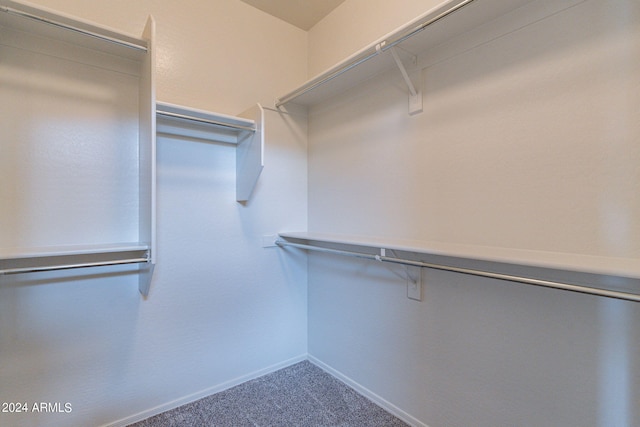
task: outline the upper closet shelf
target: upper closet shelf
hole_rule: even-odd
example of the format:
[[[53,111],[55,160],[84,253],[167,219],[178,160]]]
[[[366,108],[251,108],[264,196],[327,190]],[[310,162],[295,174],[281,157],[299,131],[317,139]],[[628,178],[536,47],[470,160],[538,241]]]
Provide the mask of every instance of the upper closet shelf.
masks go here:
[[[240,202],[248,201],[253,191],[264,166],[264,110],[259,104],[238,116],[232,116],[161,102],[156,102],[157,133],[217,142],[236,144],[236,200]]]
[[[413,96],[420,91],[420,87],[414,88],[404,67],[403,58],[405,63],[416,62],[416,56],[421,54],[455,37],[536,0],[449,0],[431,9],[412,21],[366,47],[285,95],[276,99],[275,106],[280,107],[290,102],[307,106],[313,105],[339,94],[377,74],[398,65]],[[407,53],[411,56],[411,61],[406,61]],[[560,0],[555,3],[565,3],[565,0]],[[559,7],[553,4],[553,8]]]
[[[136,59],[147,53],[149,47],[147,40],[123,34],[89,22],[38,6],[36,7],[26,3],[9,0],[0,0],[0,17],[0,26],[14,27],[26,32],[50,39],[57,40],[93,50]]]

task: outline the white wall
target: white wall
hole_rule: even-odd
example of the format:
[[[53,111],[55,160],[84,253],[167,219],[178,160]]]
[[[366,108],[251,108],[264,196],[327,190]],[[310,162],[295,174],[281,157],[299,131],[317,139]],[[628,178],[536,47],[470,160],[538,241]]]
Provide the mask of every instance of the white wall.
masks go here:
[[[631,113],[638,111],[638,6],[631,0],[588,1],[576,8],[429,67],[425,75],[425,113],[411,118],[406,115],[406,90],[395,71],[312,111],[309,132],[309,229],[545,249],[638,257],[639,204],[633,183],[638,182],[638,125]],[[72,402],[71,414],[0,414],[0,424],[11,426],[98,426],[122,418],[129,421],[216,390],[306,354],[306,257],[260,248],[260,236],[283,230],[304,230],[307,224],[306,120],[267,111],[267,164],[252,202],[244,206],[234,202],[234,148],[164,137],[158,140],[158,265],[148,301],[140,299],[134,276],[110,274],[73,280],[28,278],[24,283],[4,282],[0,288],[0,401]],[[309,260],[308,353],[394,405],[414,420],[431,426],[560,425],[629,426],[639,424],[640,364],[639,308],[636,304],[433,271],[427,271],[424,302],[408,301],[401,270],[328,256],[311,255]],[[41,0],[37,3],[139,35],[149,12],[158,20],[158,99],[235,115],[259,100],[267,106],[278,95],[433,6],[436,2],[347,2],[307,34],[236,1],[204,2]]]
[[[640,179],[640,121],[640,88],[637,83],[640,56],[638,3],[630,0],[586,1],[564,12],[496,37],[488,35],[502,25],[493,22],[484,30],[469,35],[470,42],[487,37],[487,43],[452,56],[422,57],[425,112],[411,118],[407,113],[407,90],[397,70],[375,78],[344,95],[311,109],[309,121],[309,230],[571,253],[637,259],[640,255],[640,201],[636,187]],[[402,268],[391,271],[378,265],[325,255],[309,255],[309,354],[428,426],[630,426],[639,424],[640,358],[639,304],[427,270],[424,302],[407,300]],[[401,5],[380,6],[376,22]],[[333,40],[318,49],[318,62],[324,62],[324,51]],[[348,30],[340,29],[342,35],[357,31],[358,21]],[[575,274],[564,274],[564,280],[583,280]],[[316,50],[310,50],[310,64],[315,62]],[[342,7],[361,7],[355,0]],[[522,11],[514,20],[532,16]]]
[[[235,146],[164,137],[158,137],[158,240],[157,265],[148,300],[138,294],[136,275],[106,269],[4,278],[0,287],[0,402],[28,402],[30,411],[35,402],[71,403],[71,413],[0,414],[0,426],[97,426],[124,420],[116,424],[131,422],[305,357],[307,346],[306,307],[306,261],[303,256],[283,261],[275,249],[262,249],[262,236],[284,229],[305,229],[307,224],[306,195],[306,119],[283,115],[267,109],[265,168],[251,200],[245,206],[235,201]],[[137,2],[101,2],[41,0],[40,4],[139,36],[149,12],[156,17],[158,30],[158,99],[235,115],[259,101],[269,104],[283,89],[306,78],[306,33],[237,1]]]

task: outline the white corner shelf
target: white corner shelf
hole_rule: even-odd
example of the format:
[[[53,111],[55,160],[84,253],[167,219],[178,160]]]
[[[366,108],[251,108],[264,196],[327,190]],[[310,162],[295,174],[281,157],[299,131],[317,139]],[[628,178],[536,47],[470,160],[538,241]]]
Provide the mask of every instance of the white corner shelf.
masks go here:
[[[0,100],[0,124],[3,130],[0,190],[0,275],[59,270],[104,265],[137,264],[140,292],[147,296],[155,260],[155,148],[154,20],[149,18],[142,37],[138,38],[41,7],[11,0],[0,0]]]
[[[238,116],[232,116],[158,101],[157,106],[157,133],[187,138],[231,144],[236,145],[236,199],[239,203],[248,201],[264,167],[264,110],[259,104]]]
[[[222,114],[194,108],[157,101],[157,133],[224,143],[237,144],[243,139],[256,132],[256,120]]]
[[[536,7],[535,13],[524,12],[525,18],[512,23],[521,27],[536,20],[572,6],[585,0],[556,0],[552,1],[538,0],[448,0],[435,7],[357,52],[320,74],[275,100],[275,106],[279,108],[289,103],[293,103],[308,107],[344,93],[353,87],[383,72],[399,66],[410,92],[420,92],[420,87],[411,82],[404,66],[415,68],[419,58],[434,49],[438,49],[455,38],[530,4]],[[412,112],[411,95],[409,108],[411,113],[421,111],[421,93],[419,93],[420,109]]]

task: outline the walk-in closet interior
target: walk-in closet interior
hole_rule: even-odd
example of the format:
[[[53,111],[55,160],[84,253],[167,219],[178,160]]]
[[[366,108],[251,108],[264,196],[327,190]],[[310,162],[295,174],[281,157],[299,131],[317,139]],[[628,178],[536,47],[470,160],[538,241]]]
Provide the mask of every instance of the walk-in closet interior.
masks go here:
[[[320,369],[409,425],[427,427],[563,426],[640,427],[640,1],[631,0],[343,0],[311,27],[301,28],[241,0],[30,0],[0,0],[0,425],[10,427],[126,426],[303,362],[297,370]]]

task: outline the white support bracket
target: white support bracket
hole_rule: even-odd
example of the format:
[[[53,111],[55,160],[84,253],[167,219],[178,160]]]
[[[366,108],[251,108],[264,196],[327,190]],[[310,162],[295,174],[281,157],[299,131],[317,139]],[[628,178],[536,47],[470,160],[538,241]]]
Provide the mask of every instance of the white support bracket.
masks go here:
[[[395,45],[388,48],[393,58],[400,71],[409,90],[409,103],[408,107],[410,116],[423,112],[423,104],[422,93],[420,89],[416,88],[409,76],[405,66],[404,65],[398,54]],[[377,45],[376,48],[381,53],[384,45],[384,42]]]
[[[407,297],[414,300],[418,301],[422,301],[423,295],[422,290],[423,286],[422,273],[422,268],[419,267],[407,266]],[[412,269],[415,272],[412,275]]]

